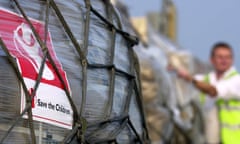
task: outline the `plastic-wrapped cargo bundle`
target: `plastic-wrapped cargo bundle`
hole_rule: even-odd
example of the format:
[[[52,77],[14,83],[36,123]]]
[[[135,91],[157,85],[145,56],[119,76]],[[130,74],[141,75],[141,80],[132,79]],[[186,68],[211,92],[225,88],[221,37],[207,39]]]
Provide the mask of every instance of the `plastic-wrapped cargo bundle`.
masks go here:
[[[109,142],[124,143],[147,143],[147,133],[142,108],[140,95],[136,78],[137,78],[134,65],[135,61],[133,54],[132,45],[136,43],[136,38],[123,31],[129,29],[121,21],[121,16],[108,1],[94,0],[74,0],[70,1],[54,0],[23,0],[19,1],[15,0],[5,0],[0,2],[0,35],[1,39],[0,54],[1,54],[0,67],[0,139],[2,143],[78,143],[105,143]]]
[[[195,94],[194,89],[191,85],[185,83],[177,77],[176,73],[167,71],[167,63],[171,63],[180,67],[192,69],[192,55],[184,55],[183,50],[179,49],[179,47],[157,32],[152,29],[148,19],[144,17],[139,18],[133,18],[132,22],[141,37],[146,44],[146,48],[142,50],[136,49],[139,59],[141,67],[141,75],[143,91],[144,105],[146,112],[146,116],[148,127],[153,131],[149,131],[149,135],[153,143],[204,143],[203,134],[203,121],[199,105],[194,100],[193,95]],[[165,131],[163,127],[168,126],[169,131]],[[170,133],[170,138],[168,133],[168,132]],[[165,126],[161,127],[161,125]]]
[[[163,66],[165,64],[161,63],[166,59],[160,50],[156,47],[151,46],[147,48],[141,47],[136,47],[136,52],[139,58],[140,64],[140,69],[141,83],[143,96],[144,106],[146,113],[146,119],[149,131],[149,136],[153,144],[161,144],[168,143],[171,138],[174,126],[172,122],[172,115],[170,107],[174,106],[176,103],[175,95],[173,85],[172,87],[171,81],[169,76],[166,72]],[[158,61],[160,57],[162,61]]]

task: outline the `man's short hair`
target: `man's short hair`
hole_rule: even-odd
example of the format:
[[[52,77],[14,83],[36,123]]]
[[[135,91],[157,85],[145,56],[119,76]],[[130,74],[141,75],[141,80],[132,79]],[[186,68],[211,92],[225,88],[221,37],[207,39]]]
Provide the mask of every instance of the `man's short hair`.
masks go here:
[[[220,48],[224,48],[229,50],[229,52],[230,50],[233,56],[233,52],[232,48],[228,43],[224,42],[218,42],[214,44],[211,50],[211,56],[212,58],[215,54],[215,51]]]

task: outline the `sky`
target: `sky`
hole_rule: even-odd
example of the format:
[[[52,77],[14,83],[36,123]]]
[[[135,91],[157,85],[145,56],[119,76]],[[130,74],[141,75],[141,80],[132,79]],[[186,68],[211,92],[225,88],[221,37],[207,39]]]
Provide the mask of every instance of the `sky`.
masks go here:
[[[184,48],[190,51],[194,55],[204,61],[209,62],[209,52],[213,44],[219,41],[223,41],[228,43],[232,46],[234,50],[235,60],[235,65],[240,72],[240,15],[240,0],[198,0],[194,1],[190,0],[186,1],[182,0],[173,0],[176,6],[177,10],[178,19],[177,30],[177,42]],[[120,0],[123,2],[129,7],[131,17],[132,16],[144,16],[147,12],[154,11],[159,11],[161,7],[161,0]]]

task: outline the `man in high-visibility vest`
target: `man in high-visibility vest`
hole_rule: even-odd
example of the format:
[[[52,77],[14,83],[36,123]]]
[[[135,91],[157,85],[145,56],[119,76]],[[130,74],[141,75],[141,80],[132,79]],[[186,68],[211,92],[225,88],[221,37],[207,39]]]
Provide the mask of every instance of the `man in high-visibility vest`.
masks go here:
[[[233,66],[233,50],[229,44],[221,42],[214,45],[211,51],[210,59],[214,69],[214,71],[204,75],[191,76],[187,71],[180,69],[176,70],[179,77],[183,78],[185,80],[190,82],[198,89],[203,93],[200,98],[206,113],[206,139],[207,143],[212,144],[224,143],[225,144],[240,144],[240,102],[238,98],[240,99],[240,76],[236,69]],[[216,109],[218,105],[219,110]]]

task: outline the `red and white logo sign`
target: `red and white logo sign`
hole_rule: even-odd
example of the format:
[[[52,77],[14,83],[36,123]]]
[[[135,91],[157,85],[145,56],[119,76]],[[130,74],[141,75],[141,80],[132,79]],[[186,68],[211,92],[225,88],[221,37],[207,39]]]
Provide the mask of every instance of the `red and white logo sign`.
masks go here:
[[[40,46],[35,37],[31,29],[25,20],[19,15],[4,9],[0,7],[0,36],[3,40],[7,47],[11,55],[15,58],[17,62],[19,70],[20,70],[25,83],[30,93],[32,93],[40,69],[41,63],[43,59],[43,55]],[[42,78],[39,86],[33,98],[32,105],[33,119],[39,121],[44,122],[62,127],[72,129],[72,110],[64,90],[63,85],[59,79],[49,60],[46,60],[44,67]],[[49,52],[65,82],[65,84],[70,90],[66,75],[60,63],[55,54],[51,39],[50,33],[48,31],[46,44],[48,48]],[[45,28],[44,23],[30,18],[32,24],[42,40],[43,42],[45,38]],[[22,89],[21,100],[21,112],[25,107],[26,104],[25,99],[25,95]],[[24,118],[27,118],[27,115],[24,115]]]

